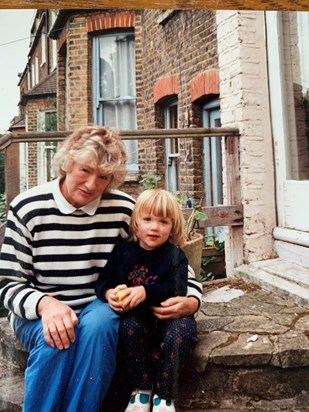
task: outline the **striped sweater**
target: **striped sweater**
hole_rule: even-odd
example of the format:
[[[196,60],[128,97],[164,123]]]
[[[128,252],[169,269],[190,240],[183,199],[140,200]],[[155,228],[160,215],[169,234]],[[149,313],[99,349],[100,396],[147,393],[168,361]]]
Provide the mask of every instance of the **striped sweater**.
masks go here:
[[[37,311],[38,302],[45,295],[53,296],[71,307],[78,313],[89,303],[95,299],[95,284],[101,270],[105,265],[119,237],[128,238],[130,217],[135,203],[133,198],[117,189],[105,194],[100,198],[78,210],[68,203],[61,193],[59,187],[59,179],[33,188],[19,195],[13,200],[8,215],[6,232],[0,255],[0,300],[10,312],[11,322],[15,315],[31,320],[39,318]],[[201,299],[201,286],[189,272],[188,295]]]

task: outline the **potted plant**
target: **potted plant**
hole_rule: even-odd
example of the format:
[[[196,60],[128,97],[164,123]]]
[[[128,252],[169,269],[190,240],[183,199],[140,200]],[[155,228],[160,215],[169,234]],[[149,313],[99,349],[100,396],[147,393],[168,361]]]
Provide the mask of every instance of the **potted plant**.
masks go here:
[[[225,260],[225,244],[224,240],[220,240],[216,237],[214,240],[208,243],[203,247],[202,254],[202,262],[200,276],[200,281],[203,282],[216,279],[221,279],[226,277]]]
[[[178,191],[177,190],[174,194],[182,208],[186,207],[183,211],[184,216],[185,220],[185,230],[184,228],[186,243],[183,248],[183,249],[188,259],[190,266],[193,268],[196,278],[199,278],[201,269],[202,253],[204,242],[204,235],[198,232],[196,227],[199,221],[203,221],[207,220],[207,215],[202,209],[201,201],[197,202],[192,201],[188,196]]]

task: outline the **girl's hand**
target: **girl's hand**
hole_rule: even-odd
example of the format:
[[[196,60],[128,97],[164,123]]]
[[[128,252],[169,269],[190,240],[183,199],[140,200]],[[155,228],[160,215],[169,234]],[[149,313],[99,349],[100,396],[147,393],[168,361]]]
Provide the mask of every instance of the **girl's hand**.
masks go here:
[[[118,285],[116,288],[112,289],[107,289],[104,294],[104,297],[108,302],[110,306],[116,313],[120,314],[124,311],[122,302],[121,301],[125,299],[125,296],[127,296],[127,291],[129,290],[126,285]],[[120,297],[116,294],[123,290],[123,294],[124,293],[122,297]]]
[[[125,293],[121,296],[121,300],[125,301],[123,306],[124,310],[129,310],[134,308],[144,301],[146,300],[146,291],[144,287],[145,286],[137,286],[135,287],[129,287]]]

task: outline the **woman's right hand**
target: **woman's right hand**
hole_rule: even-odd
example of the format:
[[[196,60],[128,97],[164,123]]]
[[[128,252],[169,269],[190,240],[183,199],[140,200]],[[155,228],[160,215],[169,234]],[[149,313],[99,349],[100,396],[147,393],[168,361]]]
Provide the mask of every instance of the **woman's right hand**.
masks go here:
[[[74,328],[78,322],[77,316],[73,309],[56,299],[50,296],[45,296],[38,302],[38,313],[41,317],[43,327],[43,331],[46,342],[52,347],[56,346],[59,350],[68,349],[71,343],[75,342],[75,335]]]

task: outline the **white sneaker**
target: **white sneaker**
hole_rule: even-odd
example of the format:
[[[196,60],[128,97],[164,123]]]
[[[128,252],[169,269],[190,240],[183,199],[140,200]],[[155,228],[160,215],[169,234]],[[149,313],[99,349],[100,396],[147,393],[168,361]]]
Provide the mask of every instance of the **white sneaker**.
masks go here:
[[[170,400],[167,400],[159,398],[157,395],[154,395],[153,402],[153,407],[152,412],[176,412],[174,401]]]
[[[136,390],[132,392],[130,396],[130,400],[125,411],[126,412],[150,412],[151,399],[152,395],[152,391],[150,390],[142,390],[136,389]]]

